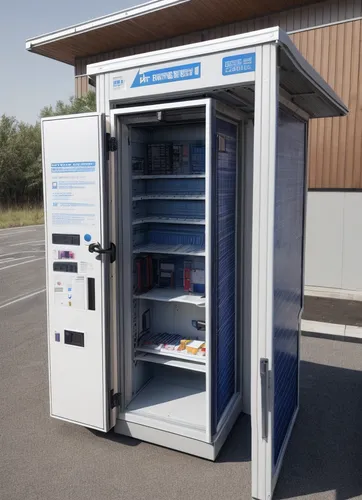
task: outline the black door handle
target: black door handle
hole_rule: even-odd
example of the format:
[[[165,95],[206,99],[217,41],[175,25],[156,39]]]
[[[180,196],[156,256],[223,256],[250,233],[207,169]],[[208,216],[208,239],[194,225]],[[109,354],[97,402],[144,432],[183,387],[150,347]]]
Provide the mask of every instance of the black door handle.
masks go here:
[[[116,259],[116,247],[114,243],[111,243],[110,247],[107,249],[102,248],[100,244],[101,243],[93,243],[89,245],[88,250],[90,253],[105,254],[110,255],[110,262],[113,263]]]

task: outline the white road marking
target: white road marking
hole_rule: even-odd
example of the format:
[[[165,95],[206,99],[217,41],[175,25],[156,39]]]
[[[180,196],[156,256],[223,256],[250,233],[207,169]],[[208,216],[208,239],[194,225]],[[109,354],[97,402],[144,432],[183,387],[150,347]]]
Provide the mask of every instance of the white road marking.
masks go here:
[[[44,238],[43,240],[37,240],[33,241],[31,240],[24,242],[13,244],[8,245],[11,247],[16,246],[27,245],[34,244],[43,243],[45,242]]]
[[[10,266],[2,267],[1,266],[0,271],[5,270],[18,266],[25,264],[28,264],[36,261],[43,260],[45,259],[42,257],[40,258],[33,259],[31,260],[27,260],[26,262],[22,262],[15,264],[10,265]]]
[[[28,298],[32,297],[44,292],[46,289],[44,288],[42,289],[37,291],[18,298],[16,298],[2,305],[0,305],[0,309],[4,308],[11,305],[24,300]]]
[[[3,233],[5,234],[0,233],[0,241],[2,241],[6,240],[6,239],[17,235],[21,233],[22,236],[24,233],[37,232],[34,230],[29,230],[27,231],[20,231],[9,233]]]
[[[35,255],[28,255],[28,256],[17,258],[7,258],[3,260],[0,259],[0,265],[5,263],[12,262],[20,260],[30,259],[35,257]]]
[[[26,232],[30,229],[28,228],[40,228],[44,227],[44,224],[38,224],[36,225],[21,226],[10,228],[6,228],[0,229],[0,233],[5,232],[3,231],[16,232]],[[35,229],[31,230],[34,231],[35,231]]]
[[[0,264],[3,264],[7,262],[13,261],[15,259],[12,257],[8,257],[4,259],[0,259]]]
[[[37,253],[45,253],[45,250],[37,250],[33,249],[35,250],[21,250],[15,253],[27,254],[25,253],[32,253],[30,254]],[[0,255],[0,258],[8,257],[9,256],[13,256],[14,254],[14,252],[11,252],[11,253]],[[29,258],[30,258],[30,256],[26,256]]]

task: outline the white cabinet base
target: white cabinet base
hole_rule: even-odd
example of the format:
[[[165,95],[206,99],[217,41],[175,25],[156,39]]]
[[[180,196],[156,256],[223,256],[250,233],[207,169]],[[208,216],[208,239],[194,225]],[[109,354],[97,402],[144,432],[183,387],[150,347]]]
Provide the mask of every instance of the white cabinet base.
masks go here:
[[[151,418],[136,416],[126,412],[119,415],[114,431],[119,434],[125,435],[137,439],[193,455],[212,461],[216,460],[222,446],[241,412],[242,403],[241,396],[237,393],[227,408],[228,414],[212,443],[208,443],[196,438],[192,438],[181,435],[182,429],[178,429],[180,433],[176,433],[176,429],[172,432],[153,427],[152,422]],[[153,425],[157,425],[155,420]]]

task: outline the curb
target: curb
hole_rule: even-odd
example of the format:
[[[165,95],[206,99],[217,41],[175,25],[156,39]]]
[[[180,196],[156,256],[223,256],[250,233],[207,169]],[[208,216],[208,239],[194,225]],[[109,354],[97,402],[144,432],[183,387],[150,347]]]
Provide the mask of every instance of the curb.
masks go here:
[[[330,338],[338,340],[352,341],[356,342],[362,342],[362,327],[357,326],[328,323],[306,320],[302,320],[301,327],[302,331],[302,335],[309,336],[314,336]]]
[[[305,286],[304,292],[305,296],[311,297],[324,298],[343,300],[350,301],[362,301],[362,291],[355,290],[339,289],[322,287],[310,286]]]

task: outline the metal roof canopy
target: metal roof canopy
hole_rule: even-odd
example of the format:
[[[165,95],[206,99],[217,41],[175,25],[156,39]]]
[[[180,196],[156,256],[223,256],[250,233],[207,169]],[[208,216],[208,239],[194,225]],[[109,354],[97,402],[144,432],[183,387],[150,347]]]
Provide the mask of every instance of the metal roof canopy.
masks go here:
[[[273,2],[240,0],[187,0],[154,0],[144,4],[40,36],[28,39],[26,43],[26,50],[69,64],[74,65],[75,59],[133,47],[143,44],[171,38],[219,26],[274,13],[284,10],[314,3],[323,0],[273,0]]]
[[[333,90],[304,58],[296,48],[287,34],[277,27],[224,38],[214,39],[209,41],[126,57],[93,64],[87,66],[87,75],[96,75],[152,66],[215,53],[238,49],[246,49],[276,42],[280,48],[279,64],[280,70],[279,78],[282,97],[302,110],[311,118],[342,116],[348,114],[348,109]],[[247,112],[254,110],[254,97],[253,86],[242,84],[238,87],[227,88],[229,102],[234,98],[236,102],[235,105]],[[226,95],[225,89],[217,89],[209,88],[210,91],[222,92]],[[123,104],[127,99],[122,99]]]

